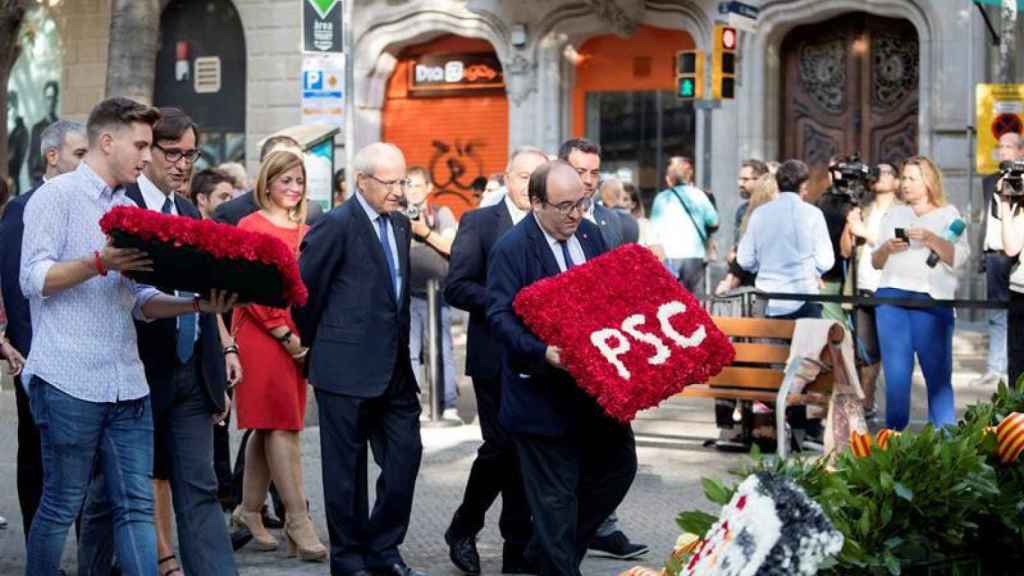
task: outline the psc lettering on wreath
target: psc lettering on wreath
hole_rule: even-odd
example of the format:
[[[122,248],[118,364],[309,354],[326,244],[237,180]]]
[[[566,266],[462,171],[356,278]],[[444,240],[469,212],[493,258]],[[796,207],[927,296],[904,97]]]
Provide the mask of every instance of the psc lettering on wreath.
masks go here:
[[[623,422],[632,420],[638,411],[655,406],[683,389],[686,385],[705,382],[734,360],[735,352],[729,339],[716,326],[697,300],[679,284],[648,249],[635,245],[627,245],[605,254],[567,272],[536,282],[521,291],[514,301],[515,310],[530,330],[546,343],[560,348],[562,363],[580,387],[593,396],[609,415]]]

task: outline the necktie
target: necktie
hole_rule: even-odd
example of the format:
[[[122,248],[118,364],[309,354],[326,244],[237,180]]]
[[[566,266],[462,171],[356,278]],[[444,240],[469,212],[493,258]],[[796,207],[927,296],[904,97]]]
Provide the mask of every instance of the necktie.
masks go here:
[[[161,213],[166,214],[173,214],[173,205],[170,196],[168,196],[163,204],[161,209]]]
[[[575,265],[572,259],[568,248],[567,241],[563,240],[558,241],[561,248],[563,258],[565,265],[565,270],[567,271],[573,268]]]
[[[390,278],[394,286],[395,294],[397,299],[399,295],[399,287],[397,277],[397,272],[394,258],[390,246],[389,237],[387,233],[387,228],[388,216],[383,214],[378,216],[377,220],[379,237],[385,256]]]
[[[187,363],[193,354],[196,337],[197,315],[194,313],[188,313],[178,317],[178,329],[176,349],[177,355],[181,363]],[[192,293],[188,292],[178,292],[178,295],[184,297],[192,297]]]

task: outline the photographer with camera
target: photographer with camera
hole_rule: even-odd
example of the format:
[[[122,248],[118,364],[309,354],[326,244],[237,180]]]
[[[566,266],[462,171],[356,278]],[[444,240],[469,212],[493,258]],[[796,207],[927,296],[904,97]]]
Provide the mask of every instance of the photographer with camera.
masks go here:
[[[983,179],[983,188],[985,212],[982,237],[984,253],[981,263],[986,276],[987,300],[1001,302],[1009,301],[1010,275],[1014,259],[1004,248],[1003,228],[999,213],[1000,197],[1016,193],[1013,189],[1008,190],[1004,177],[1008,175],[1001,164],[1001,172],[989,175]],[[988,317],[989,349],[986,374],[972,382],[972,386],[994,386],[1007,375],[1007,310],[989,310]],[[998,137],[997,156],[1002,164],[1024,160],[1024,140],[1017,132],[1009,132]]]
[[[411,318],[410,337],[410,356],[417,382],[422,388],[423,368],[421,357],[426,357],[425,344],[428,340],[427,327],[428,309],[426,289],[428,281],[432,279],[443,281],[448,271],[448,261],[457,226],[455,218],[449,208],[431,206],[427,200],[434,189],[431,179],[425,168],[414,166],[407,170],[406,206],[403,211],[410,221],[413,240],[410,252],[410,314]],[[442,304],[440,314],[442,345],[441,358],[443,366],[444,386],[444,420],[457,420],[456,408],[457,394],[452,336],[450,306]]]
[[[872,266],[871,254],[879,242],[882,221],[896,202],[899,184],[896,169],[892,164],[880,163],[877,167],[877,178],[871,185],[872,198],[865,206],[851,209],[847,217],[847,233],[842,237],[841,250],[844,257],[853,257],[855,267],[855,294],[864,297],[872,297],[878,288],[881,273]],[[871,306],[857,306],[854,316],[858,346],[863,364],[858,372],[864,394],[865,417],[869,420],[875,418],[875,390],[881,362],[875,316],[875,308]]]
[[[872,254],[872,265],[881,271],[876,297],[929,302],[953,298],[958,284],[958,276],[969,257],[970,250],[960,212],[947,202],[941,173],[932,161],[924,157],[913,157],[903,165],[900,183],[901,196],[906,205],[892,206],[882,221],[879,242]],[[930,421],[936,428],[955,425],[954,395],[952,385],[952,344],[954,329],[954,309],[945,306],[913,307],[882,303],[876,309],[876,322],[886,386],[886,427],[899,431],[909,424],[912,378],[916,356],[926,380]]]
[[[1005,256],[1014,264],[1008,279],[1008,293],[1010,306],[1007,317],[1007,329],[1005,336],[1008,347],[1008,372],[1010,385],[1016,384],[1024,369],[1024,269],[1018,260],[1024,245],[1024,160],[1013,161],[1005,161],[1000,165],[1001,173],[995,188],[998,195],[998,218],[1000,222],[1000,238]],[[1014,134],[1018,153],[1024,144],[1019,135]],[[1000,144],[1004,143],[1001,137]]]

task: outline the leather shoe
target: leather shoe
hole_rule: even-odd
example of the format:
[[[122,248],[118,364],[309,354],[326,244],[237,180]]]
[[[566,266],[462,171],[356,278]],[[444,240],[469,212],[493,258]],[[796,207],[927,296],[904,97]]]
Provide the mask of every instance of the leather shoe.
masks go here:
[[[384,569],[375,569],[373,573],[377,576],[431,576],[427,573],[415,570],[403,564],[396,564]]]
[[[444,535],[445,540],[449,547],[449,556],[453,564],[460,570],[466,574],[471,576],[475,576],[481,574],[480,560],[476,545],[476,540],[474,536],[462,537],[455,537],[450,528]]]

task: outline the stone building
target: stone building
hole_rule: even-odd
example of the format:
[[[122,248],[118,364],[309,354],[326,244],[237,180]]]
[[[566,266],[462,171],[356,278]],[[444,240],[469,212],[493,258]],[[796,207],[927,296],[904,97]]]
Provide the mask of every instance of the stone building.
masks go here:
[[[743,158],[781,159],[795,156],[819,164],[833,154],[858,152],[871,162],[920,154],[935,158],[943,169],[952,201],[978,215],[979,185],[968,195],[971,150],[966,127],[974,123],[972,83],[990,81],[996,53],[979,10],[969,0],[747,0],[761,9],[754,32],[740,31],[736,96],[708,113],[674,97],[674,55],[683,48],[709,49],[714,24],[725,19],[718,0],[355,0],[354,10],[354,138],[357,145],[384,138],[404,147],[412,163],[429,167],[442,200],[460,211],[476,202],[468,188],[473,179],[501,171],[509,150],[530,143],[554,152],[561,139],[579,134],[600,141],[606,152],[606,168],[630,176],[648,197],[660,186],[665,155],[682,154],[697,158],[698,182],[713,190],[725,215],[734,210],[736,169]],[[221,149],[255,164],[259,139],[300,119],[300,0],[160,0],[164,9],[155,101],[166,104],[178,60],[199,57],[202,50],[223,50],[237,81],[226,87],[215,104],[190,111],[222,141]],[[56,15],[64,57],[62,112],[81,117],[103,94],[109,27],[109,0],[60,0]],[[448,81],[442,71],[451,64],[485,78],[483,82]],[[183,50],[177,37],[207,35]],[[723,237],[730,233],[731,219],[723,218]],[[1017,64],[1016,79],[1024,79],[1024,66]]]

